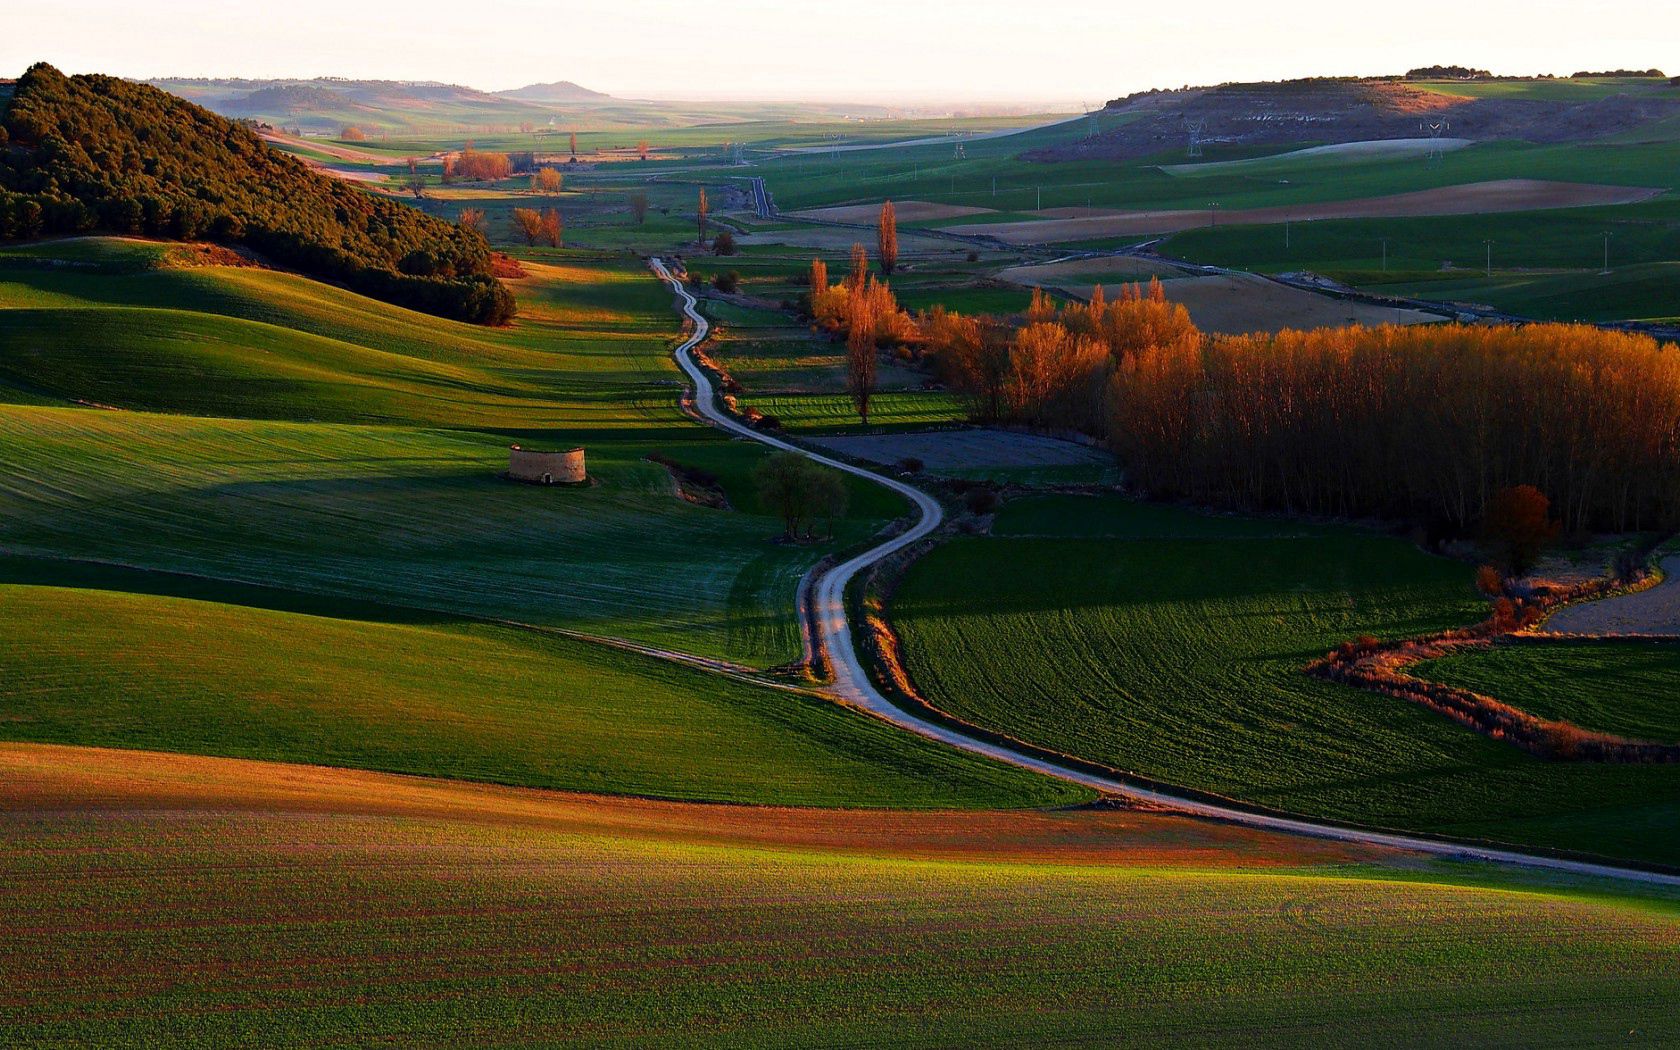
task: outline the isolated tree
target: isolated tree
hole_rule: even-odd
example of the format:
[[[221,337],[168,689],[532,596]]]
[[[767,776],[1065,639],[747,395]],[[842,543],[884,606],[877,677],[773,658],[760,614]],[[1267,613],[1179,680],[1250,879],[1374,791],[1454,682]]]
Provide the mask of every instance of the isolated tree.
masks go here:
[[[640,160],[645,161],[648,159],[650,147],[646,140],[641,140],[636,145],[637,154]]]
[[[554,168],[543,167],[531,175],[530,187],[533,192],[548,194],[555,194],[561,191],[563,184],[563,174]]]
[[[847,389],[862,424],[867,427],[871,399],[876,386],[877,351],[874,313],[867,299],[860,290],[852,296],[858,301],[852,310],[850,326],[847,337]]]
[[[425,184],[424,178],[418,171],[418,158],[410,157],[406,161],[408,173],[405,180],[405,185],[417,198],[422,196]]]
[[[475,232],[482,236],[486,235],[487,228],[485,212],[478,208],[468,207],[462,209],[457,218],[458,225],[467,230]]]
[[[723,230],[714,238],[712,248],[715,255],[724,256],[732,256],[736,254],[737,248],[732,232],[728,230]]]
[[[558,209],[550,207],[544,211],[542,217],[542,239],[552,247],[561,247],[563,239],[563,220]]]
[[[896,267],[899,251],[895,209],[892,201],[885,201],[881,208],[878,225],[878,255],[882,272],[888,276],[892,275]]]
[[[798,453],[782,452],[768,457],[754,470],[754,479],[761,502],[776,513],[784,523],[784,536],[789,539],[811,538],[815,519],[819,516],[828,517],[832,536],[832,521],[845,511],[845,489],[835,472],[823,469]]]
[[[698,192],[697,217],[698,238],[700,243],[705,243],[710,211],[710,206],[706,191],[703,186]]]
[[[1545,546],[1558,536],[1560,525],[1551,518],[1549,498],[1535,486],[1522,485],[1498,490],[1490,500],[1484,516],[1484,534],[1488,542],[1493,545],[1505,568],[1514,577],[1524,577],[1532,570]]]
[[[519,235],[524,237],[528,245],[534,246],[546,236],[544,216],[535,209],[514,208],[511,216],[514,229]]]
[[[813,258],[810,265],[809,284],[809,289],[813,302],[828,290],[828,270],[825,262],[819,258]]]
[[[627,200],[631,216],[637,225],[645,224],[650,199],[645,191],[635,191],[628,195]]]
[[[571,158],[575,160],[578,155],[578,147],[577,132],[574,130],[569,133],[569,140],[570,154]]]
[[[346,126],[341,130],[340,137],[341,141],[363,141],[367,139],[367,134],[360,128],[356,126]]]

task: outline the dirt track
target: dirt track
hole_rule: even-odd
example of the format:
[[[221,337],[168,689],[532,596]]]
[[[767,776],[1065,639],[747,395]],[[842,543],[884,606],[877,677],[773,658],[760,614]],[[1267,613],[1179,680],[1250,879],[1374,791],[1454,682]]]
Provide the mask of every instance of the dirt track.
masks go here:
[[[1178,787],[1140,783],[1121,773],[1104,771],[1020,744],[959,728],[887,698],[864,668],[853,639],[845,590],[858,573],[904,550],[935,531],[944,520],[944,509],[932,495],[901,480],[872,472],[747,427],[718,408],[711,378],[694,360],[693,350],[709,336],[709,324],[697,309],[697,300],[658,257],[648,260],[655,274],[670,286],[691,329],[673,354],[693,385],[692,405],[707,422],[729,433],[804,456],[829,467],[872,481],[908,499],[916,510],[911,527],[856,554],[817,577],[815,585],[805,589],[805,614],[816,628],[832,677],[831,691],[839,699],[907,731],[964,750],[1089,787],[1103,794],[1152,808],[1161,808],[1251,828],[1417,853],[1544,870],[1571,875],[1613,878],[1656,885],[1680,886],[1680,875],[1643,871],[1611,864],[1563,859],[1511,850],[1324,823],[1307,818],[1252,810],[1235,803],[1193,795]]]
[[[992,237],[1010,244],[1052,243],[1097,238],[1167,234],[1208,225],[1257,225],[1332,219],[1409,217],[1498,213],[1637,203],[1663,194],[1662,188],[1652,188],[1510,179],[1460,185],[1373,198],[1221,212],[1215,217],[1207,210],[1120,211],[1096,209],[1061,218],[1010,223],[961,225],[948,228],[951,233]]]
[[[922,222],[992,213],[993,209],[913,201],[894,202],[895,214],[899,223]],[[864,204],[820,208],[788,213],[791,217],[821,221],[871,224],[878,221],[881,204]]]

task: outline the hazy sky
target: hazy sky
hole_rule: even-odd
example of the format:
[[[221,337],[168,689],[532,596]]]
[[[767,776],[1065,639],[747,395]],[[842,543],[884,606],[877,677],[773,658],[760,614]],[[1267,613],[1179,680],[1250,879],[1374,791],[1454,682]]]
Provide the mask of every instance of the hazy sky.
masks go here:
[[[14,76],[33,61],[48,60],[68,72],[98,71],[129,76],[317,76],[439,80],[495,90],[562,78],[627,97],[956,100],[1093,102],[1147,87],[1313,75],[1393,73],[1422,64],[1459,63],[1512,73],[1571,72],[1579,68],[1680,66],[1680,3],[1673,0],[1389,0],[1383,4],[1354,0],[1201,0],[1195,3],[1130,3],[1119,0],[849,0],[821,4],[759,0],[410,0],[401,4],[377,0],[55,0],[8,4],[0,29],[0,75]]]

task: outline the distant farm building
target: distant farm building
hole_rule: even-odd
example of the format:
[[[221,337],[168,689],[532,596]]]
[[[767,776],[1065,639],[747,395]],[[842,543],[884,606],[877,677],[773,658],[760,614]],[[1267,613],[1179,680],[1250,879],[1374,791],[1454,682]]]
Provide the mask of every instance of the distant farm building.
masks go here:
[[[581,484],[587,480],[585,450],[581,447],[563,451],[548,452],[526,449],[514,444],[510,449],[508,476],[515,480],[536,484]]]

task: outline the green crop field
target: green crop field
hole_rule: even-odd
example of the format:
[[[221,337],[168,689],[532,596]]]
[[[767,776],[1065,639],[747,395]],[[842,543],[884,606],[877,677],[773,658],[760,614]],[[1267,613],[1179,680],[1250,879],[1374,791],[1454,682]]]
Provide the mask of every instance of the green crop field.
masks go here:
[[[1561,273],[1496,272],[1492,278],[1439,273],[1426,280],[1368,285],[1369,289],[1379,293],[1440,300],[1486,304],[1515,315],[1543,320],[1594,321],[1635,320],[1669,322],[1680,320],[1680,261],[1618,266],[1606,274],[1595,268]]]
[[[1680,743],[1680,647],[1662,642],[1629,640],[1612,642],[1580,641],[1531,642],[1460,653],[1419,666],[1413,673],[1487,694],[1543,718],[1567,721],[1583,727],[1640,740]]]
[[[1047,505],[1025,501],[1005,507],[994,539],[956,539],[914,565],[889,606],[912,678],[931,702],[969,721],[1133,772],[1282,809],[1365,823],[1673,863],[1680,859],[1680,844],[1663,832],[1680,814],[1680,768],[1545,762],[1404,702],[1305,677],[1300,668],[1339,643],[1363,635],[1395,637],[1471,622],[1485,614],[1470,585],[1471,566],[1425,555],[1401,540],[1348,528],[1321,528],[1199,515],[1095,497]]]
[[[0,493],[0,543],[15,552],[115,562],[617,635],[760,666],[784,663],[799,652],[793,607],[794,582],[823,550],[776,545],[780,524],[759,505],[749,475],[764,453],[692,424],[677,412],[678,375],[667,353],[676,327],[666,292],[634,262],[568,261],[518,283],[524,318],[511,329],[487,330],[426,317],[287,275],[256,269],[159,267],[156,247],[103,239],[10,250],[0,258],[0,313],[10,335],[0,365]],[[508,442],[588,449],[592,486],[575,490],[537,490],[501,481]],[[711,510],[680,501],[664,468],[645,460],[653,452],[719,475],[734,510]],[[858,480],[835,542],[854,543],[903,510],[897,498]]]
[[[6,683],[0,738],[280,760],[584,791],[761,804],[930,807],[1039,805],[1082,800],[1084,791],[935,745],[828,703],[564,637],[404,610],[385,610],[387,622],[342,617],[369,610],[300,595],[289,599],[312,612],[260,608],[272,592],[197,583],[201,598],[16,584],[0,586],[0,617],[6,622],[8,643],[0,652],[0,679]],[[130,574],[96,574],[90,583],[147,585]]]
[[[398,783],[300,774],[279,791],[251,783],[271,768],[121,763],[110,773],[80,754],[20,754],[7,763],[41,801],[0,816],[0,879],[13,888],[0,919],[8,1046],[339,1046],[439,1040],[463,1047],[566,1042],[739,1046],[1025,1043],[1164,1042],[1193,1031],[1197,1045],[1239,1047],[1462,1042],[1518,1046],[1672,1041],[1680,975],[1671,964],[1680,929],[1674,901],[1610,897],[1586,888],[1536,889],[1465,882],[1465,875],[1289,864],[1251,873],[1163,853],[1163,839],[1189,847],[1209,834],[1182,824],[1140,822],[1096,864],[1007,850],[982,861],[899,844],[885,825],[849,829],[810,814],[709,812],[712,828],[671,810]],[[763,837],[781,825],[842,841],[847,849]],[[74,771],[37,788],[41,759]],[[929,828],[960,844],[974,835],[946,820]],[[153,778],[139,786],[123,777],[133,767]],[[1092,821],[1064,821],[1064,841]]]

